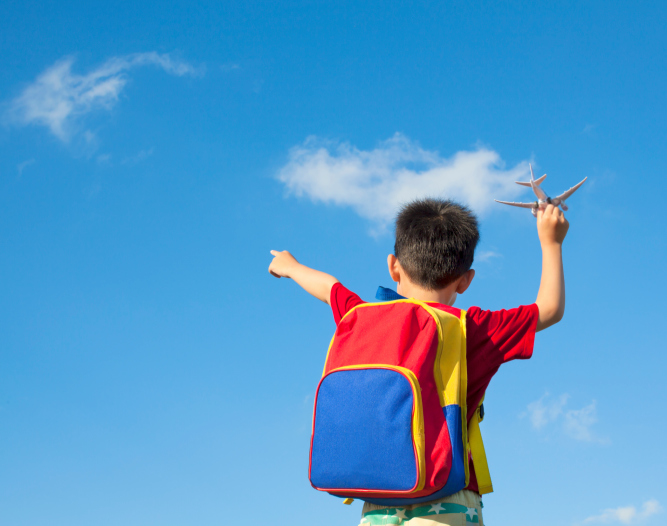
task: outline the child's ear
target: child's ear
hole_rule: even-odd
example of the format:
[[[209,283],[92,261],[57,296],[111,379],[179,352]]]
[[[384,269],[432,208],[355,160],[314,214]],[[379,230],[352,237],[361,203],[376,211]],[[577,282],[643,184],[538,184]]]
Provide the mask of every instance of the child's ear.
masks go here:
[[[475,275],[475,270],[470,268],[459,280],[456,290],[456,294],[461,294],[465,292],[470,285]]]
[[[395,255],[391,254],[387,257],[388,270],[391,278],[394,282],[399,283],[401,279],[401,271],[400,264],[397,259]]]

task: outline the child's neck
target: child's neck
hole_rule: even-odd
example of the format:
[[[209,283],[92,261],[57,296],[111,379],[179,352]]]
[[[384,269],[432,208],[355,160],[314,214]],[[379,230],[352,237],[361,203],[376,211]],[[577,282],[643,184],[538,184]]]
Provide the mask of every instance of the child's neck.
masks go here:
[[[405,297],[415,299],[426,302],[434,302],[446,305],[452,306],[457,298],[456,289],[458,285],[458,280],[441,289],[433,290],[429,290],[422,288],[407,280],[404,279],[397,283],[397,293]]]

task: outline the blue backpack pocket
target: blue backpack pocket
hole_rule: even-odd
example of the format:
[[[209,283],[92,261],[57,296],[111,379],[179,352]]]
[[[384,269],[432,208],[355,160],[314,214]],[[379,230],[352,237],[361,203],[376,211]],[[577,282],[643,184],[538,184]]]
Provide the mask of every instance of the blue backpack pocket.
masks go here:
[[[316,394],[310,462],[310,481],[315,488],[328,491],[381,492],[409,493],[420,490],[424,483],[424,439],[421,394],[417,379],[412,372],[401,367],[382,365],[361,365],[335,369],[322,378]]]

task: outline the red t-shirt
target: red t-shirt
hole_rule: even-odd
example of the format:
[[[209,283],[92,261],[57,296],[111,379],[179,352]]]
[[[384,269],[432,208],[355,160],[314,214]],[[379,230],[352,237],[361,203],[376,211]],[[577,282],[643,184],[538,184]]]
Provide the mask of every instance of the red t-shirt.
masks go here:
[[[515,359],[527,359],[532,356],[534,339],[539,312],[536,303],[508,310],[490,311],[472,307],[466,311],[466,344],[468,383],[467,408],[477,408],[492,378],[502,364]],[[365,303],[358,295],[348,290],[341,283],[335,283],[331,291],[330,302],[336,324],[338,324],[343,316],[355,306]],[[479,491],[471,457],[469,458],[470,480],[466,490]],[[457,309],[436,303],[428,303],[433,307],[451,311]],[[472,417],[473,411],[468,412],[468,422]]]

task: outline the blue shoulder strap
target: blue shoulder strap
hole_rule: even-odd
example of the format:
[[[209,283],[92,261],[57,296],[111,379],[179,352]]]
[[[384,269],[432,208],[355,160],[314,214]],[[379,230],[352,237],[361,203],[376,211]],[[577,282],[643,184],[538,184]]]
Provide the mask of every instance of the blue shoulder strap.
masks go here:
[[[376,294],[376,299],[380,301],[390,301],[404,299],[408,299],[403,296],[398,294],[398,293],[391,289],[379,286]]]

